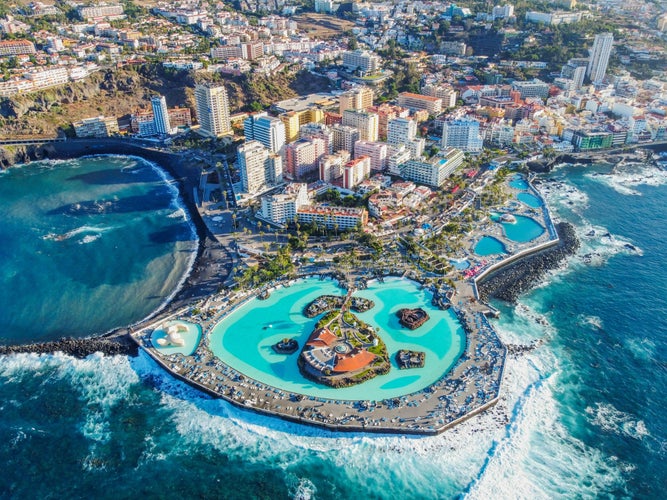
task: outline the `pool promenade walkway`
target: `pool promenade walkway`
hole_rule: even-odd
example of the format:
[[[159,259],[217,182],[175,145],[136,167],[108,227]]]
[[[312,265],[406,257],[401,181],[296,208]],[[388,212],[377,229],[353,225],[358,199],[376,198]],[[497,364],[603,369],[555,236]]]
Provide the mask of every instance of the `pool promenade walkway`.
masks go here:
[[[365,431],[391,433],[436,434],[497,403],[503,373],[506,350],[482,312],[469,307],[454,309],[466,333],[466,345],[463,353],[453,368],[435,383],[420,391],[392,399],[374,400],[370,394],[369,399],[360,401],[338,400],[300,395],[258,382],[237,371],[212,354],[208,346],[208,337],[213,327],[226,315],[254,296],[254,294],[214,298],[212,302],[223,306],[217,313],[199,322],[203,330],[202,341],[191,356],[161,354],[150,342],[152,331],[167,319],[180,318],[186,321],[193,321],[183,310],[132,333],[133,339],[154,359],[167,370],[181,380],[213,396],[222,398],[238,406],[296,422],[321,426],[334,431]]]
[[[511,244],[505,239],[511,253],[484,258],[465,252],[477,269],[473,275],[461,272],[456,280],[456,292],[450,303],[466,333],[466,344],[463,353],[452,368],[433,384],[420,391],[393,398],[377,400],[370,393],[368,399],[357,401],[329,399],[298,394],[264,384],[239,372],[214,355],[209,348],[209,336],[214,326],[230,313],[262,292],[280,286],[289,286],[289,281],[278,281],[261,290],[246,291],[236,294],[227,291],[209,297],[201,307],[202,311],[194,320],[202,326],[202,340],[191,357],[179,354],[163,355],[150,341],[152,331],[162,320],[132,333],[133,340],[168,371],[181,380],[215,397],[222,398],[240,407],[295,422],[319,426],[335,431],[371,432],[413,434],[437,434],[496,404],[499,398],[507,351],[485,315],[494,312],[493,308],[478,300],[477,283],[479,279],[517,259],[558,243],[558,237],[545,202],[539,209],[515,202],[506,209],[539,219],[545,230],[541,236],[530,242]],[[502,231],[501,225],[490,221],[479,226],[470,237],[471,249],[475,239],[489,230]],[[345,288],[349,289],[368,277],[362,271],[345,274]],[[393,274],[403,277],[407,275],[419,280],[430,274],[397,269]],[[191,309],[182,309],[170,317],[193,321]],[[542,198],[530,183],[524,188],[513,189],[513,193],[528,192]],[[342,280],[343,273],[333,273]],[[504,234],[496,234],[504,240]]]

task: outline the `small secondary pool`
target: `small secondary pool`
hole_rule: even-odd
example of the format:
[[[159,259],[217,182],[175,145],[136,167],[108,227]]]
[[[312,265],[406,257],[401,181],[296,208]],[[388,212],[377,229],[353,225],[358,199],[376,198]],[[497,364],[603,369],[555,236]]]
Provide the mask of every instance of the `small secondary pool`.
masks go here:
[[[275,353],[271,346],[285,337],[297,339],[300,347],[307,341],[320,316],[309,320],[302,314],[303,308],[318,296],[327,294],[344,295],[344,291],[331,281],[309,278],[296,281],[290,287],[273,290],[266,300],[251,299],[224,318],[213,329],[209,338],[210,348],[214,355],[239,372],[264,384],[286,391],[313,397],[348,400],[378,400],[402,396],[422,389],[434,383],[448,372],[465,349],[465,333],[452,310],[444,311],[431,305],[432,295],[413,281],[390,277],[383,283],[371,282],[366,290],[356,291],[355,295],[373,300],[376,305],[365,313],[354,313],[363,321],[379,329],[381,337],[386,344],[391,363],[390,372],[349,388],[334,388],[312,382],[301,375],[297,363],[299,352],[289,355]],[[402,327],[395,312],[404,307],[422,307],[431,318],[414,332]],[[400,371],[394,357],[400,348],[425,352],[425,367]]]
[[[486,256],[498,254],[507,253],[506,249],[502,242],[494,237],[488,236],[483,236],[475,246],[474,253],[480,256]]]
[[[154,330],[151,336],[151,342],[154,348],[160,353],[164,355],[177,354],[182,354],[186,356],[192,355],[199,344],[202,334],[202,330],[200,326],[196,324],[180,320],[171,320],[163,323]]]
[[[464,259],[451,259],[450,262],[456,270],[464,270],[469,268],[470,267],[470,263],[468,260]]]
[[[522,192],[517,194],[517,199],[526,205],[532,208],[538,208],[542,207],[543,203],[541,199],[534,195],[526,192]]]
[[[517,174],[510,180],[509,185],[512,188],[519,190],[525,190],[529,188],[529,186],[526,180],[519,174]]]
[[[503,222],[501,223],[505,232],[505,236],[510,240],[522,243],[532,241],[544,233],[546,229],[533,219],[529,217],[519,215],[515,215],[516,222]]]

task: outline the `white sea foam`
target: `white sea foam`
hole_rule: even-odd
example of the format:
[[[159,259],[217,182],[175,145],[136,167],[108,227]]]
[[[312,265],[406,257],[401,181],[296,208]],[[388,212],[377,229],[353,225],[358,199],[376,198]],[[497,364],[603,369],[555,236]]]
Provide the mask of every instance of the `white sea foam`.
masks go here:
[[[59,241],[64,241],[83,234],[86,235],[85,239],[90,236],[94,236],[96,240],[104,233],[114,229],[114,227],[96,226],[92,226],[84,225],[62,234],[50,233],[42,237],[41,239]],[[87,241],[83,241],[84,244],[95,240],[88,239]]]
[[[644,422],[637,419],[629,413],[625,413],[617,409],[613,405],[606,403],[597,403],[592,407],[587,407],[586,411],[589,421],[605,431],[637,439],[641,439],[650,435]]]
[[[640,196],[641,192],[633,188],[640,186],[661,186],[667,184],[667,172],[652,165],[635,163],[615,169],[613,173],[590,173],[585,175],[588,179],[605,184],[621,194],[628,195]]]
[[[592,224],[586,220],[582,220],[582,223],[575,228],[579,240],[581,245],[577,255],[578,260],[583,263],[589,265],[598,266],[602,265],[608,261],[610,257],[620,254],[642,256],[643,252],[640,248],[634,245],[630,239],[617,235],[611,234],[606,228]]]
[[[553,374],[538,384],[532,386],[517,406],[514,420],[506,436],[496,447],[479,477],[470,488],[467,497],[472,499],[499,498],[582,498],[599,496],[611,487],[622,484],[621,472],[615,461],[570,435],[558,418],[559,410],[553,395],[558,389],[558,376]]]
[[[187,215],[184,209],[182,208],[178,208],[178,209],[171,213],[166,217],[171,218],[180,218],[184,220],[188,220]]]
[[[588,194],[578,189],[566,181],[554,180],[547,181],[543,181],[536,183],[536,187],[540,193],[546,200],[550,207],[559,208],[567,208],[571,210],[578,211],[587,207],[589,202]]]
[[[87,244],[95,241],[99,239],[101,237],[100,233],[95,235],[86,235],[83,239],[78,242],[80,244]]]
[[[655,342],[647,338],[628,338],[624,340],[624,342],[634,356],[639,359],[646,361],[651,361],[656,359],[656,346]]]
[[[317,489],[313,483],[307,478],[298,478],[292,474],[288,474],[288,487],[290,496],[295,500],[309,500],[316,497]]]
[[[580,326],[587,327],[595,331],[603,330],[603,323],[601,318],[594,315],[590,315],[580,314],[577,319]]]

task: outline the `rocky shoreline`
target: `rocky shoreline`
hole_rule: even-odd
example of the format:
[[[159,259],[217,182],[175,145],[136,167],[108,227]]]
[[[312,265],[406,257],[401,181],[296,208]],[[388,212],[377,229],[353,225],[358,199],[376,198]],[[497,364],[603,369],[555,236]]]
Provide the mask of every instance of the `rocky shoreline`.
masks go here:
[[[18,345],[0,346],[0,355],[8,355],[24,353],[49,354],[59,352],[79,358],[84,358],[94,353],[99,352],[109,356],[118,355],[125,355],[135,357],[138,353],[138,346],[129,336],[123,335],[117,335],[112,337],[86,338],[77,339],[75,338],[64,338],[54,341]]]
[[[521,259],[498,270],[485,277],[477,284],[480,301],[487,302],[491,297],[514,303],[520,295],[533,287],[535,283],[542,279],[547,271],[558,268],[567,257],[574,254],[579,247],[579,243],[573,225],[561,221],[556,227],[560,240],[559,244]]]

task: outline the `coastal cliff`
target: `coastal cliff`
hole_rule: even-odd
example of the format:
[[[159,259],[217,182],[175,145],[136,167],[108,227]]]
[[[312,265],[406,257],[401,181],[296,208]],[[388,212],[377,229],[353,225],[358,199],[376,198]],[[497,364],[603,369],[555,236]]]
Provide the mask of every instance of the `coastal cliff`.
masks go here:
[[[567,256],[574,254],[579,246],[573,225],[561,221],[556,227],[560,240],[558,245],[521,259],[514,263],[500,269],[481,280],[478,284],[478,288],[480,300],[486,302],[493,297],[509,302],[516,302],[519,296],[533,287],[535,283],[542,279],[548,271],[558,268]]]

